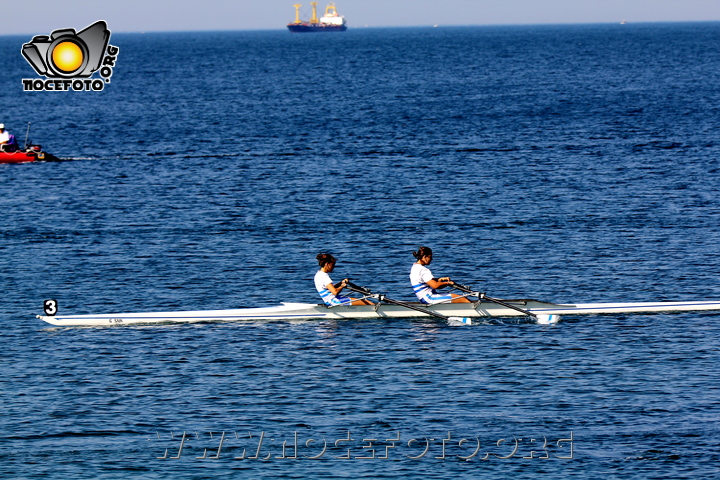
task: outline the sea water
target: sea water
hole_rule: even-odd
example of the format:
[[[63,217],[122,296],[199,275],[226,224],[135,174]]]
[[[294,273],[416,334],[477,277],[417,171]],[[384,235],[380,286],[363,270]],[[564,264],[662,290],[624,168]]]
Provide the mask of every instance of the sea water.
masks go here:
[[[399,300],[413,299],[408,274],[418,245],[434,248],[432,270],[500,298],[533,298],[564,303],[720,299],[720,169],[720,23],[498,27],[361,29],[330,35],[294,35],[285,31],[113,34],[110,43],[120,48],[111,80],[101,92],[22,92],[22,79],[37,76],[19,52],[27,36],[0,37],[2,121],[22,144],[30,121],[30,139],[65,162],[0,166],[0,288],[1,361],[0,474],[3,478],[210,478],[222,475],[252,478],[708,478],[720,475],[720,393],[718,313],[568,316],[553,327],[508,318],[455,328],[432,319],[222,323],[101,328],[54,328],[37,319],[44,299],[55,298],[64,314],[220,309],[320,301],[312,282],[318,252],[330,252],[339,259],[334,274]]]

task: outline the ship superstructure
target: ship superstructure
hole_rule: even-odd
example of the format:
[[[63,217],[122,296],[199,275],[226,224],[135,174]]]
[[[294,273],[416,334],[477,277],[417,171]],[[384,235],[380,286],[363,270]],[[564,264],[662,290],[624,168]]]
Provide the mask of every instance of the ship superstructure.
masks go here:
[[[311,2],[312,10],[312,18],[308,21],[300,21],[300,10],[301,4],[294,4],[296,10],[295,21],[287,25],[288,29],[292,32],[341,32],[347,30],[346,22],[343,16],[339,15],[334,3],[328,4],[326,8],[325,13],[322,17],[318,19],[317,12],[317,2]]]

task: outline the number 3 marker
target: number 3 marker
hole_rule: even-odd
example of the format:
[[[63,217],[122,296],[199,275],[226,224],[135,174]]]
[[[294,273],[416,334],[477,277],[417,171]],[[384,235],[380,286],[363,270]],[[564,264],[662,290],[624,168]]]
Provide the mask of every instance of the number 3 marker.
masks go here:
[[[57,300],[54,299],[44,300],[44,311],[47,316],[53,316],[57,313],[58,309],[58,304]]]

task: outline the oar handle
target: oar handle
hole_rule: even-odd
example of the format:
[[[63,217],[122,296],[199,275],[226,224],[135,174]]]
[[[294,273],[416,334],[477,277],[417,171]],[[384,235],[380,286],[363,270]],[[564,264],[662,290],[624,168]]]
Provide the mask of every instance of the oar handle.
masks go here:
[[[478,293],[480,293],[473,290],[469,287],[458,283],[457,282],[453,282],[452,286],[463,292],[473,294]]]
[[[372,293],[369,288],[359,286],[351,282],[347,282],[346,285],[347,288],[355,292],[365,295],[369,295]]]

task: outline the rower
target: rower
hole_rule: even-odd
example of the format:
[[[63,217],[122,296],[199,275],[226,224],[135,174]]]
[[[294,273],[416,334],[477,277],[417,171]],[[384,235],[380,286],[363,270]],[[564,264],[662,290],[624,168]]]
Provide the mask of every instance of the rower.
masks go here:
[[[432,273],[427,267],[432,261],[433,256],[432,251],[429,247],[420,246],[413,256],[418,260],[413,265],[410,272],[410,281],[413,289],[420,302],[427,304],[448,303],[472,303],[467,298],[456,294],[440,294],[435,290],[443,287],[455,285],[449,277],[434,278]]]
[[[0,150],[9,152],[17,150],[17,144],[14,135],[9,134],[5,129],[4,124],[0,123]]]
[[[340,282],[334,285],[328,274],[333,271],[337,261],[334,256],[326,253],[317,254],[317,258],[320,268],[314,278],[316,288],[326,305],[330,306],[347,305],[375,305],[367,299],[354,299],[340,295],[340,292],[349,284],[349,279],[345,278]]]

